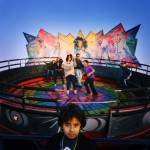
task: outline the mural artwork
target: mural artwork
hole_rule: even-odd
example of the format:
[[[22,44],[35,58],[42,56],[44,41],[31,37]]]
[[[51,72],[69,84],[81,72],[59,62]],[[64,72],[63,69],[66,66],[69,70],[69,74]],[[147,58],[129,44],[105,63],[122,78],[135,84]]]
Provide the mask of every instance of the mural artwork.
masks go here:
[[[113,60],[120,61],[124,61],[133,63],[137,64],[135,65],[136,67],[139,63],[136,57],[135,58],[135,53],[137,42],[136,35],[139,29],[140,25],[137,26],[127,31],[125,31],[121,23],[115,27],[106,34],[104,34],[102,30],[95,34],[94,34],[91,30],[85,38],[81,30],[79,32],[77,36],[78,37],[75,37],[71,34],[70,33],[66,36],[60,33],[58,33],[58,37],[56,37],[49,33],[41,29],[36,37],[26,33],[24,33],[24,35],[28,43],[26,46],[27,47],[28,57],[30,58],[51,57],[60,57],[65,58],[67,54],[72,54],[74,57],[76,53],[80,53],[81,57],[84,58],[98,58],[95,60],[99,63],[100,59],[105,60],[105,59],[110,61]]]

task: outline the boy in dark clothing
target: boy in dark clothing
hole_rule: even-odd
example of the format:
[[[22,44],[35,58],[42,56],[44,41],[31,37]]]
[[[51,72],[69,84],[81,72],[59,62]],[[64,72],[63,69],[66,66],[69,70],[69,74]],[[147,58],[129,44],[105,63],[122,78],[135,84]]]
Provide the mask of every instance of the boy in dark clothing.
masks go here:
[[[81,81],[82,77],[82,70],[84,67],[81,60],[80,59],[80,54],[78,53],[77,52],[75,60],[76,62],[75,73],[77,80],[77,86],[82,87]]]
[[[126,88],[127,86],[127,85],[126,81],[129,80],[132,74],[131,71],[127,68],[127,64],[128,63],[125,62],[121,63],[120,70],[120,74],[119,75],[117,83],[118,81],[118,87]]]
[[[84,136],[80,131],[86,124],[86,117],[84,112],[76,105],[72,103],[69,103],[68,105],[62,108],[58,117],[58,125],[63,128],[63,132],[55,134],[48,142],[47,145],[46,150],[93,150],[98,150],[98,147],[96,143],[90,139]]]

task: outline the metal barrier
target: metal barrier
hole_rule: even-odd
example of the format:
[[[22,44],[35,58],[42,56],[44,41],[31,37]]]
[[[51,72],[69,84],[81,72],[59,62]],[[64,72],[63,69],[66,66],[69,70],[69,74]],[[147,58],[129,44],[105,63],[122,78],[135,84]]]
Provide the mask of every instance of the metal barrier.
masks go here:
[[[145,145],[150,145],[150,141],[149,137],[148,139],[129,139],[113,138],[90,138],[92,139],[98,143],[116,143],[121,144],[121,143],[126,144],[130,144]],[[34,135],[23,135],[7,134],[0,134],[1,139],[20,139],[25,140],[36,139],[40,140],[39,139],[47,140],[52,137],[48,136]]]
[[[0,90],[0,97],[1,99],[0,104],[3,105],[8,106],[12,106],[27,112],[28,111],[39,111],[41,113],[43,112],[48,114],[55,115],[59,113],[60,105],[59,107],[59,102],[63,101],[61,100],[59,100],[59,92],[61,92],[64,90],[49,88],[41,88],[35,87],[23,86],[19,86],[14,84],[4,83],[0,83],[1,86],[3,86],[3,89],[10,89],[8,90]],[[28,96],[25,95],[25,90],[30,90],[43,91],[47,91],[56,92],[56,99],[45,98],[41,98]],[[28,102],[30,101],[39,102],[55,103],[55,106],[44,106],[39,104],[33,103],[33,104]],[[16,89],[20,89],[21,91],[21,95],[13,94],[11,92]],[[56,109],[56,111],[46,110],[40,110],[39,107],[42,108],[49,108]],[[19,105],[12,105],[11,102],[13,102]],[[35,107],[34,108],[34,109],[31,108]]]
[[[52,115],[56,113],[57,115],[59,112],[59,108],[60,110],[59,103],[60,102],[62,102],[62,100],[59,100],[59,92],[63,92],[63,90],[50,88],[44,88],[24,86],[19,86],[14,84],[4,83],[0,83],[1,86],[3,86],[3,89],[10,89],[8,90],[2,91],[4,90],[0,90],[0,98],[8,101],[7,102],[1,101],[0,103],[3,105],[10,106],[10,104],[8,102],[14,102],[19,105],[18,106],[14,105],[12,106],[14,107],[22,109],[24,111],[34,111],[42,113],[42,112],[46,114],[47,112],[47,114],[51,112]],[[116,108],[117,112],[119,112],[119,110],[121,107],[130,107],[136,105],[136,106],[141,105],[145,105],[142,107],[146,108],[150,102],[150,87],[143,87],[145,88],[141,88],[123,89],[115,90],[116,94],[116,99],[111,100],[113,101],[103,102],[94,102],[98,104],[99,103],[103,104],[104,103],[116,103],[117,105],[113,107]],[[47,91],[57,92],[56,93],[57,97],[56,99],[44,98],[35,97],[27,96],[25,94],[25,90]],[[142,92],[144,93],[139,96],[134,98],[132,97],[131,99],[122,97],[122,93],[124,93],[125,92],[135,92],[142,93]],[[38,104],[36,104],[36,102],[42,102],[54,103],[57,105],[53,106],[45,106]],[[22,94],[21,95],[13,94],[11,92],[16,89],[20,89]],[[51,111],[40,110],[39,107],[42,108],[52,108],[57,110],[53,112]],[[87,104],[89,102],[84,102],[83,101],[83,105],[85,103]],[[29,103],[29,101],[31,102],[31,101],[35,102],[35,103]],[[75,102],[76,103],[82,103],[82,102]],[[121,104],[125,104],[122,106],[121,105]],[[34,107],[34,109],[31,108]]]
[[[150,139],[129,139],[111,138],[90,138],[93,140],[97,143],[99,147],[104,147],[99,149],[101,149],[105,150],[105,148],[108,149],[108,148],[113,149],[113,148],[117,149],[117,146],[120,150],[120,148],[126,150],[130,149],[133,144],[135,150],[137,148],[141,145],[140,150],[148,150],[150,147]],[[19,144],[19,142],[24,141],[22,147],[24,146],[26,147],[27,141],[28,141],[32,142],[35,146],[35,149],[40,150],[44,150],[46,145],[46,141],[51,137],[49,136],[31,135],[23,135],[5,134],[0,134],[0,144],[1,150],[4,150],[4,141],[10,140],[14,140],[18,142],[16,143]],[[42,145],[38,142],[40,141],[45,141],[43,145],[43,142]],[[26,148],[30,149],[30,147],[28,147]],[[11,147],[12,149],[14,148],[12,147]],[[3,149],[2,148],[3,146]]]
[[[29,66],[43,65],[46,64],[42,61],[49,61],[50,59],[50,57],[41,57],[39,58],[30,58],[16,59],[1,61],[0,62],[0,72],[5,70],[9,70],[15,68],[19,68]],[[106,66],[106,67],[111,65],[112,66],[116,66],[121,63],[119,62],[121,61],[115,60],[104,59],[94,58],[86,58],[84,59],[88,59],[91,64],[94,65],[101,65]],[[137,72],[144,73],[142,74],[150,75],[150,65],[142,64],[138,64],[129,62],[130,64],[135,65],[141,66],[139,67],[131,67],[131,70]],[[51,59],[56,59],[56,57],[51,57]]]
[[[121,109],[121,104],[125,103],[124,104],[126,105],[122,107],[125,107],[143,105],[143,108],[147,108],[148,106],[149,103],[150,105],[150,87],[144,87],[142,88],[137,88],[127,89],[123,89],[115,90],[115,91],[117,94],[117,104],[118,104],[116,108],[117,108],[116,111],[119,112],[120,107]],[[134,98],[129,99],[128,97],[128,99],[124,98],[122,98],[122,93],[124,93],[125,92],[136,92],[140,93],[140,96],[135,95],[137,96]]]

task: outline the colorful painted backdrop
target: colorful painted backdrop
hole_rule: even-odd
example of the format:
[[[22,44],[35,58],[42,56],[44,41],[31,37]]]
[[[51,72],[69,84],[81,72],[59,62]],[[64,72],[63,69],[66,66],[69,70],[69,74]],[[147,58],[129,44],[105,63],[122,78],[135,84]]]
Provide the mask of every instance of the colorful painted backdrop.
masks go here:
[[[25,37],[28,43],[26,46],[27,48],[28,56],[29,58],[50,57],[60,57],[65,58],[67,54],[72,54],[74,57],[76,53],[80,53],[81,57],[84,58],[96,58],[112,60],[125,61],[139,64],[139,63],[135,55],[136,48],[137,42],[136,35],[139,29],[140,25],[138,25],[127,31],[125,31],[125,30],[121,23],[115,27],[107,33],[105,35],[102,30],[95,34],[91,30],[86,37],[84,35],[81,30],[78,33],[77,37],[75,37],[71,34],[70,33],[66,36],[59,32],[57,37],[56,37],[49,33],[41,29],[36,37],[32,35],[25,33],[24,34]]]

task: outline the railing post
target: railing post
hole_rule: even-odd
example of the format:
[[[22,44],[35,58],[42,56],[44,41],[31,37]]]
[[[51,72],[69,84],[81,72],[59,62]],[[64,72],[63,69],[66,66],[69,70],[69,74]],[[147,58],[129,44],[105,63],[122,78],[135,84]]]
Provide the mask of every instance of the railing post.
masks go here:
[[[148,75],[148,72],[149,66],[147,66],[147,70],[146,75]]]
[[[8,67],[10,71],[10,61],[8,59]]]
[[[26,96],[24,94],[24,86],[22,86],[22,106],[24,111],[25,109],[25,102]]]
[[[57,99],[56,103],[57,109],[57,115],[59,115],[59,101]]]
[[[150,95],[150,87],[148,87],[148,93],[147,91],[148,97],[149,100],[150,96],[149,98]]]
[[[116,113],[119,113],[120,103],[120,95],[122,91],[123,90],[117,90],[117,94],[118,92],[117,97],[117,106]]]
[[[146,101],[150,100],[149,99],[149,91],[150,87],[147,87],[146,94]],[[148,106],[148,102],[146,102],[145,106],[144,104],[144,109],[145,109],[149,108],[146,106]]]
[[[20,60],[20,69],[21,67],[21,58]]]
[[[57,109],[57,115],[59,115],[59,100],[58,102],[59,96],[59,90],[55,90],[57,95],[57,99],[56,103]]]
[[[150,87],[147,87],[147,100],[149,100],[150,98]],[[148,104],[147,102],[146,109]]]

